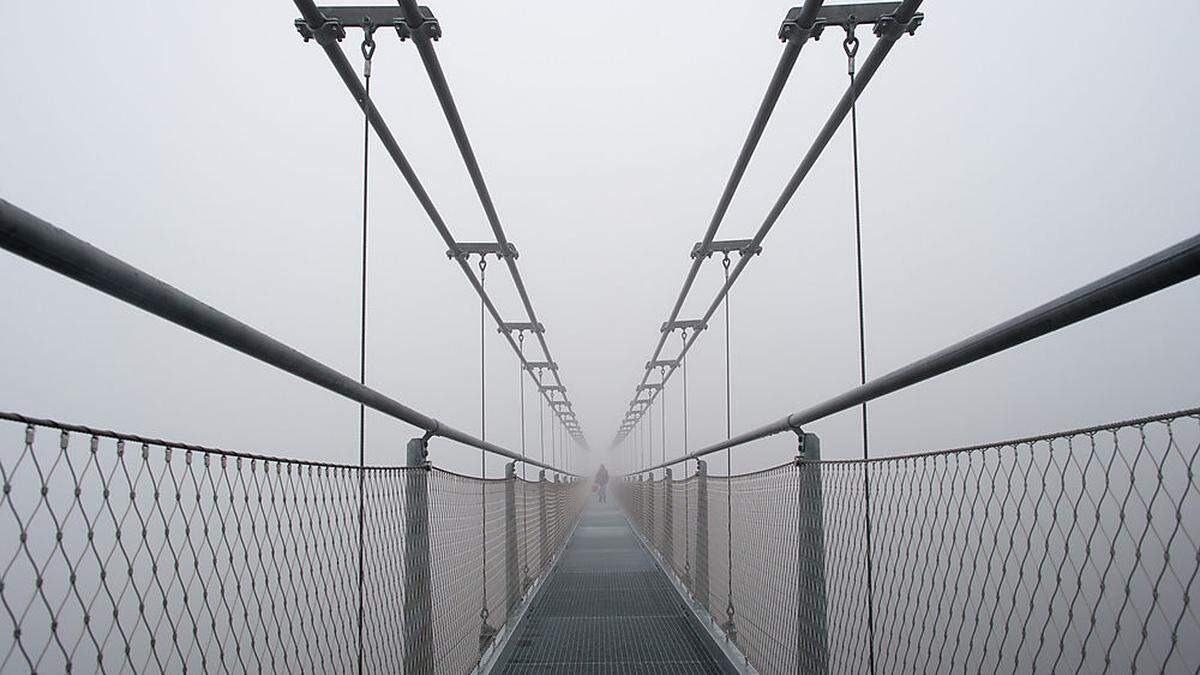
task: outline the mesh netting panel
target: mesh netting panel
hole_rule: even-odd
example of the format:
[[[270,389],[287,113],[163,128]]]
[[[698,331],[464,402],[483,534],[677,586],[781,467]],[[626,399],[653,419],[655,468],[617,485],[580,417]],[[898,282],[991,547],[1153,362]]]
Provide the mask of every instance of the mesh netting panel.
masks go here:
[[[0,539],[11,543],[0,557],[0,619],[6,624],[0,646],[0,671],[347,672],[355,670],[359,649],[359,469],[353,467],[244,455],[5,415],[0,416],[0,472],[4,481]],[[487,624],[502,628],[533,580],[541,577],[568,535],[584,498],[580,484],[476,479],[432,469],[372,467],[363,472],[363,584],[362,657],[367,671],[461,673],[474,667],[487,640],[484,625],[484,569],[487,577]],[[427,508],[427,525],[409,517]]]
[[[1094,672],[1111,671],[1196,672],[1200,667],[1200,621],[1190,600],[1199,567],[1200,501],[1194,481],[1195,458],[1200,451],[1200,411],[1187,412],[984,447],[862,462],[799,462],[744,476],[706,478],[704,488],[690,493],[692,517],[679,519],[682,498],[672,502],[682,534],[673,538],[675,567],[680,576],[680,544],[690,538],[695,575],[685,582],[698,601],[704,598],[716,622],[727,630],[751,663],[763,673],[867,672],[872,643],[878,672],[931,673],[976,672]],[[866,536],[869,484],[873,583],[868,584]],[[701,480],[694,476],[675,485],[678,495]],[[622,483],[621,493],[637,492],[638,482]],[[873,644],[868,620],[868,604],[873,605]],[[706,493],[707,511],[696,507]]]

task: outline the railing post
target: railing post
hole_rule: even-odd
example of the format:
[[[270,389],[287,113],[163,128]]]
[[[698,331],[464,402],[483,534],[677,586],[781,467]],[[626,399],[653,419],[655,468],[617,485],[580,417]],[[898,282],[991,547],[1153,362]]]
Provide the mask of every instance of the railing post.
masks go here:
[[[642,476],[639,474],[635,479],[631,481],[631,502],[630,515],[633,519],[633,523],[635,527],[639,527],[642,519],[644,502],[641,487]]]
[[[561,490],[562,476],[556,472],[554,482],[555,484],[553,492],[553,525],[556,538],[561,531],[562,515],[562,507]],[[559,541],[555,541],[556,549]]]
[[[697,602],[705,608],[709,608],[709,597],[708,532],[709,528],[708,507],[707,464],[704,460],[697,460],[697,477],[696,532],[695,561],[693,573],[695,594]]]
[[[523,589],[521,584],[519,566],[519,545],[517,533],[516,482],[515,461],[505,464],[505,556],[507,612],[507,616],[511,617],[513,612],[519,605]]]
[[[538,497],[540,544],[540,552],[541,556],[539,569],[544,569],[549,559],[550,553],[550,547],[548,525],[547,496],[546,493],[547,486],[546,471],[543,469],[539,471],[538,480]]]
[[[795,462],[798,492],[798,522],[797,567],[798,579],[797,614],[797,672],[816,673],[828,673],[828,652],[824,533],[820,441],[814,433],[799,433],[799,447]]]
[[[641,523],[642,533],[653,546],[654,541],[655,499],[655,493],[657,489],[653,474],[649,474],[646,486],[646,514],[645,521]]]
[[[427,439],[415,438],[407,443],[405,482],[404,610],[403,625],[404,673],[433,673],[432,636],[431,628],[432,618],[428,493],[428,480],[430,473],[430,465],[427,459]]]
[[[663,529],[662,539],[660,549],[666,564],[674,568],[673,547],[673,496],[672,471],[669,467],[664,470]]]

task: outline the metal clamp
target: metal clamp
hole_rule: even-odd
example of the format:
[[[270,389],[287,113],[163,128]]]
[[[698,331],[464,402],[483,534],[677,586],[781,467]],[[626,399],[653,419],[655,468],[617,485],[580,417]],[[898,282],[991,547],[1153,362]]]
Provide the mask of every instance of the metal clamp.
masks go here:
[[[691,320],[679,320],[668,322],[664,322],[659,331],[666,333],[681,329],[686,330],[693,329],[699,331],[707,328],[706,323],[700,319],[695,319]]]
[[[305,42],[315,39],[321,45],[342,41],[346,35],[345,30],[341,22],[335,19],[328,19],[320,26],[314,29],[302,18],[294,21],[295,27]]]
[[[752,239],[737,239],[733,240],[712,240],[706,248],[702,242],[696,242],[689,256],[694,259],[703,256],[710,259],[713,254],[718,252],[726,254],[736,252],[743,256],[762,254],[762,245],[755,246]]]
[[[541,334],[545,332],[544,326],[539,322],[501,322],[498,327],[498,332],[503,333],[510,333],[515,331],[520,333],[529,332],[537,334]]]
[[[434,41],[438,40],[442,35],[440,24],[434,16],[429,8],[422,5],[419,9],[421,21],[415,26],[411,26],[407,19],[397,21],[393,24],[400,40],[402,41],[419,36],[423,36]]]
[[[906,24],[901,25],[893,16],[888,16],[880,18],[875,24],[874,29],[874,33],[878,38],[889,37],[898,38],[904,33],[908,33],[910,36],[915,34],[916,29],[922,24],[924,15],[920,13],[916,13]]]
[[[794,458],[793,465],[798,466],[805,462],[820,461],[821,457],[819,437],[816,434],[804,432],[801,428],[794,428],[793,430],[797,437],[797,453]]]
[[[455,242],[454,247],[446,252],[447,257],[451,259],[457,258],[466,260],[472,255],[478,255],[483,258],[490,254],[495,255],[498,259],[511,258],[515,260],[520,256],[514,244],[507,242],[507,246],[502,246],[497,242]]]
[[[799,33],[797,32],[805,29],[813,40],[818,40],[826,27],[833,26],[843,27],[866,24],[873,24],[876,37],[882,37],[886,34],[891,34],[898,38],[900,33],[907,32],[911,35],[922,23],[924,16],[920,13],[915,13],[911,20],[902,26],[896,21],[894,15],[900,6],[901,2],[861,2],[861,3],[830,5],[823,6],[809,24],[805,25],[802,7],[794,7],[789,10],[779,30],[779,40],[786,41]]]
[[[798,37],[804,34],[803,38],[806,42],[808,38],[818,40],[825,24],[816,17],[805,19],[802,6],[789,9],[778,31],[778,40],[786,42],[794,37]]]

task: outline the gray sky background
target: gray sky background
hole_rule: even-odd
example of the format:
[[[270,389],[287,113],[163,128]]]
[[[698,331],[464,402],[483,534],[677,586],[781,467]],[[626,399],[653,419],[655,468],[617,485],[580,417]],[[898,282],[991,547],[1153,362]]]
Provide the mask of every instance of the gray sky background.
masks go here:
[[[859,104],[870,374],[879,375],[1198,232],[1200,220],[1197,43],[1200,4],[1089,2],[931,2],[924,27],[899,43]],[[0,48],[0,196],[351,375],[357,371],[361,115],[319,48],[296,35],[290,2],[137,3],[127,6],[20,0],[0,4],[0,21],[10,28]],[[782,47],[774,37],[787,3],[656,2],[614,7],[534,0],[520,3],[434,3],[445,33],[437,48],[569,391],[593,445],[606,448],[667,314]],[[357,406],[5,253],[0,256],[0,409],[198,443],[332,461],[356,458]],[[1155,413],[1200,404],[1200,284],[1193,281],[874,404],[871,436],[878,455],[970,444]],[[849,136],[838,134],[732,294],[734,430],[760,424],[842,391],[858,381]],[[464,430],[478,430],[478,302],[399,175],[377,144],[373,147],[369,384]],[[373,83],[376,101],[459,240],[486,239],[489,230],[413,46],[381,33]],[[846,84],[839,33],[807,45],[719,236],[747,237],[756,229]],[[699,342],[690,362],[692,445],[718,440],[724,433],[720,322]],[[489,439],[519,448],[516,360],[489,327]],[[368,427],[368,461],[398,463],[412,428],[372,413]],[[827,458],[859,453],[856,412],[815,423]],[[795,440],[780,435],[739,452],[734,471],[774,464],[792,455]],[[710,300],[722,273],[715,258],[705,268],[684,314],[697,315]],[[441,441],[432,448],[437,463],[464,471],[478,467],[477,453]],[[523,319],[506,275],[494,266],[489,285],[507,317]],[[669,389],[670,455],[682,450],[678,384]],[[536,415],[529,413],[529,448],[538,453]],[[358,65],[358,32],[343,47]]]

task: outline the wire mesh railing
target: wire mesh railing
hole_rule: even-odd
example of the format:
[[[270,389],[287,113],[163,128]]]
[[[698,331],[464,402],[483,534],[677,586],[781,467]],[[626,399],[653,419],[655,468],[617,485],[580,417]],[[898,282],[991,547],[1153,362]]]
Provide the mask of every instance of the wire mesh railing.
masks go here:
[[[0,414],[0,472],[4,481],[0,541],[7,542],[0,563],[0,672],[352,672],[359,654],[358,555],[359,471],[358,467],[240,454]],[[368,467],[363,474],[363,663],[368,672],[464,673],[474,668],[488,644],[483,626],[502,627],[566,538],[585,497],[578,482],[475,479],[428,467]]]
[[[617,493],[635,526],[755,669],[762,673],[867,672],[871,636],[866,619],[868,597],[874,602],[874,650],[878,672],[921,673],[984,672],[1197,672],[1200,668],[1200,620],[1190,599],[1200,567],[1200,503],[1194,473],[1200,448],[1200,408],[1156,417],[980,447],[864,461],[798,461],[752,474],[729,477],[694,475],[678,481],[625,481]],[[866,577],[865,523],[872,521],[873,584]],[[666,537],[664,494],[669,492],[671,538]],[[870,484],[870,514],[863,486]]]

